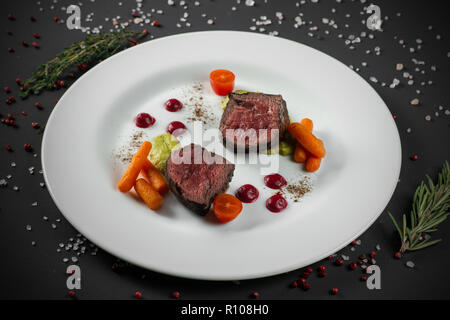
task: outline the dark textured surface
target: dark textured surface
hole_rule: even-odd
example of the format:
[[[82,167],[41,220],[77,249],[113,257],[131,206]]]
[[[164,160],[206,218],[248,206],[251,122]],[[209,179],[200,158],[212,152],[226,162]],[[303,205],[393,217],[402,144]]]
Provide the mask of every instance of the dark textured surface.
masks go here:
[[[201,0],[198,7],[189,4],[191,27],[179,29],[175,25],[183,11],[179,6],[169,8],[166,1],[144,1],[144,8],[164,8],[165,14],[158,17],[162,27],[148,29],[157,37],[183,32],[202,30],[247,30],[253,23],[251,19],[266,15],[275,22],[265,29],[279,31],[279,36],[291,39],[321,50],[346,64],[361,67],[360,73],[367,80],[371,75],[389,84],[395,75],[403,84],[394,90],[370,82],[395,115],[402,143],[402,168],[398,187],[383,214],[361,237],[362,243],[354,253],[347,248],[343,251],[354,259],[360,254],[372,250],[377,243],[381,246],[376,259],[382,271],[382,289],[369,291],[359,279],[361,271],[349,271],[344,267],[335,267],[329,262],[323,262],[328,270],[327,278],[321,279],[313,275],[310,280],[312,287],[309,292],[289,288],[289,283],[300,275],[302,270],[263,279],[250,280],[239,283],[196,281],[171,277],[116,262],[116,258],[100,250],[96,257],[87,253],[79,258],[82,272],[82,289],[75,294],[81,299],[129,299],[139,289],[147,299],[166,299],[174,289],[180,291],[183,299],[247,299],[252,291],[258,291],[261,298],[276,299],[367,299],[450,298],[448,271],[450,267],[450,222],[445,222],[435,236],[445,239],[439,245],[411,254],[399,261],[392,258],[398,246],[398,240],[386,212],[391,210],[397,218],[403,212],[409,212],[412,194],[425,173],[435,176],[445,159],[449,159],[449,119],[437,106],[448,108],[450,93],[448,89],[449,59],[446,55],[450,50],[447,32],[449,28],[446,1],[375,1],[389,19],[383,24],[384,32],[376,32],[374,40],[364,39],[352,52],[337,35],[341,33],[346,36],[367,30],[361,22],[363,6],[360,1],[322,1],[297,8],[294,1],[256,0],[257,6],[250,8],[230,0]],[[64,92],[55,90],[8,106],[3,101],[0,110],[3,118],[7,113],[17,113],[18,129],[0,124],[0,179],[12,174],[7,187],[0,189],[0,298],[18,299],[23,298],[67,298],[65,264],[61,259],[73,256],[57,252],[58,244],[76,236],[77,231],[67,223],[55,206],[46,189],[40,187],[40,145],[42,136],[31,126],[31,122],[45,123],[57,99]],[[55,24],[53,16],[66,17],[59,7],[69,5],[69,1],[59,1],[51,11],[52,1],[41,1],[45,10],[41,12],[36,1],[0,1],[0,28],[3,33],[0,53],[2,86],[9,86],[17,99],[18,91],[15,82],[16,77],[26,78],[41,63],[53,57],[65,47],[84,37],[80,31],[70,31],[62,24]],[[135,3],[127,0],[120,8],[115,1],[98,1],[86,1],[81,13],[95,12],[94,23],[106,25],[105,17],[128,16]],[[407,85],[400,72],[394,70],[396,63],[404,63],[410,73],[415,68],[410,60],[414,57],[427,62],[425,75],[417,74],[416,82],[433,80],[432,86]],[[303,12],[305,21],[311,21],[320,28],[313,38],[308,35],[309,24],[294,30],[292,21],[298,12]],[[340,25],[337,30],[330,28],[330,36],[323,33],[322,16],[334,19]],[[31,43],[34,31],[41,34],[40,50],[20,45],[21,39]],[[415,97],[417,87],[422,90],[420,107],[411,107],[408,102]],[[410,46],[416,46],[416,38],[423,39],[422,50],[412,55],[408,50]],[[282,25],[277,25],[275,11],[282,11],[286,18]],[[31,143],[38,157],[23,150],[23,143]],[[340,289],[339,295],[331,297],[328,292],[333,286]],[[208,25],[202,12],[215,19],[214,25]],[[406,260],[415,261],[416,269],[405,268]],[[378,45],[381,49],[381,56],[373,55],[373,49]],[[14,13],[17,21],[8,21],[7,13]],[[41,102],[43,109],[38,111],[34,106],[35,101]],[[16,150],[10,153],[4,149],[8,143]],[[36,167],[34,175],[30,175],[27,169],[32,166]],[[406,49],[398,44],[399,39],[405,39]],[[373,157],[390,157],[374,151]],[[408,159],[414,154],[419,156],[418,162]],[[7,28],[13,32],[12,37],[4,33]],[[8,53],[7,47],[13,47],[16,53]],[[429,71],[432,64],[437,66],[436,72]],[[20,186],[20,192],[13,191],[13,185]],[[36,23],[29,20],[31,14],[37,18]],[[425,121],[425,115],[431,115],[432,121]],[[26,224],[32,225],[32,231],[26,231]],[[360,62],[367,62],[369,66],[362,68]],[[19,114],[24,110],[29,114],[25,117]],[[11,162],[17,162],[15,169],[10,166]],[[44,215],[49,217],[49,222],[42,219]],[[238,11],[230,10],[234,4]],[[441,40],[435,39],[438,34],[442,36]],[[336,13],[331,13],[331,8],[336,8]],[[372,50],[371,54],[364,53],[368,49]],[[439,118],[433,114],[439,110]],[[38,206],[30,206],[37,200]],[[51,223],[58,226],[52,230]]]

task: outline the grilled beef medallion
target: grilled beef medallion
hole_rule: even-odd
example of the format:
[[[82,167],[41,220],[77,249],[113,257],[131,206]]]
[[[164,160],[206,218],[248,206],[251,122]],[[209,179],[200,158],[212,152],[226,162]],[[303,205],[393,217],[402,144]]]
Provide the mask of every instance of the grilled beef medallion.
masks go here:
[[[290,122],[286,104],[281,95],[276,95],[252,92],[239,94],[231,92],[228,96],[229,100],[223,113],[221,120],[219,129],[223,137],[223,141],[225,145],[234,147],[234,150],[243,150],[247,151],[251,148],[263,149],[277,146],[279,141],[272,141],[277,138],[281,139],[284,135]],[[278,136],[271,136],[273,129],[278,129]],[[259,131],[266,129],[268,132]]]
[[[198,145],[191,144],[179,149],[173,151],[166,162],[165,175],[171,190],[184,205],[200,215],[205,215],[208,211],[214,199],[217,195],[226,191],[233,176],[235,165],[215,153],[210,152]]]

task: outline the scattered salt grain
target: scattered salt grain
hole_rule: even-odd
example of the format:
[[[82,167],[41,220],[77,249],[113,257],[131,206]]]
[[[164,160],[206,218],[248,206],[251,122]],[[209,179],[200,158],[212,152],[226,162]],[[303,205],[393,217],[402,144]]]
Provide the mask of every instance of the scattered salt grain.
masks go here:
[[[414,268],[415,267],[415,263],[411,261],[407,261],[405,264],[406,266],[410,268]]]

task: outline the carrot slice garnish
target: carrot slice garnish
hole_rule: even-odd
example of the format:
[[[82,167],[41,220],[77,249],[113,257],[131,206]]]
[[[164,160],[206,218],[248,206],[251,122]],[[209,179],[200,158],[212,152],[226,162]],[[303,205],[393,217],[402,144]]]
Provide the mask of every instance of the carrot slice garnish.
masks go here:
[[[117,186],[118,190],[122,192],[128,192],[133,187],[140,172],[146,160],[151,149],[152,145],[149,141],[144,141],[141,146],[137,152],[133,157],[131,162],[129,166],[123,175]]]
[[[213,90],[217,95],[223,96],[227,95],[231,92],[233,91],[234,87],[235,76],[231,71],[222,69],[217,69],[219,70],[215,70],[210,73],[210,83]]]
[[[222,222],[228,222],[236,218],[242,210],[242,204],[240,200],[234,196],[230,194],[223,193],[218,195],[215,199],[213,203],[213,207],[214,213],[217,219]]]

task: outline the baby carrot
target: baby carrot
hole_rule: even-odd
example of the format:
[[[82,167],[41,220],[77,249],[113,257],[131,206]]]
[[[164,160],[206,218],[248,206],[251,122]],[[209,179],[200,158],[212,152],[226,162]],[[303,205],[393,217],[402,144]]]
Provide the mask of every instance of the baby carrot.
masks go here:
[[[305,118],[301,120],[300,124],[301,124],[311,132],[313,131],[313,124],[312,120],[308,118]]]
[[[137,193],[141,198],[152,210],[156,210],[161,206],[163,202],[163,198],[162,197],[148,182],[143,179],[138,179],[135,184],[134,187]]]
[[[155,166],[147,159],[146,160],[143,167],[142,168],[142,172],[143,174],[147,179],[150,184],[156,191],[162,195],[165,195],[169,190],[168,184],[163,176]]]
[[[305,164],[305,169],[309,172],[314,172],[319,169],[321,162],[322,159],[312,155],[308,157]]]
[[[151,149],[152,145],[149,141],[144,141],[141,146],[137,152],[133,157],[131,162],[125,173],[123,175],[117,186],[118,190],[122,192],[128,192],[132,188],[135,183],[138,176]]]
[[[294,161],[298,163],[303,163],[306,161],[307,155],[307,154],[304,148],[297,142],[296,147],[294,153]]]
[[[294,161],[298,163],[303,163],[305,162],[307,157],[307,153],[305,149],[298,143],[297,142],[294,154]],[[305,118],[301,120],[300,124],[301,124],[310,131],[312,132],[313,128],[313,121],[307,118]]]
[[[326,152],[322,141],[314,136],[306,127],[299,123],[291,123],[288,128],[289,133],[309,152],[317,157],[322,158],[325,156]]]

